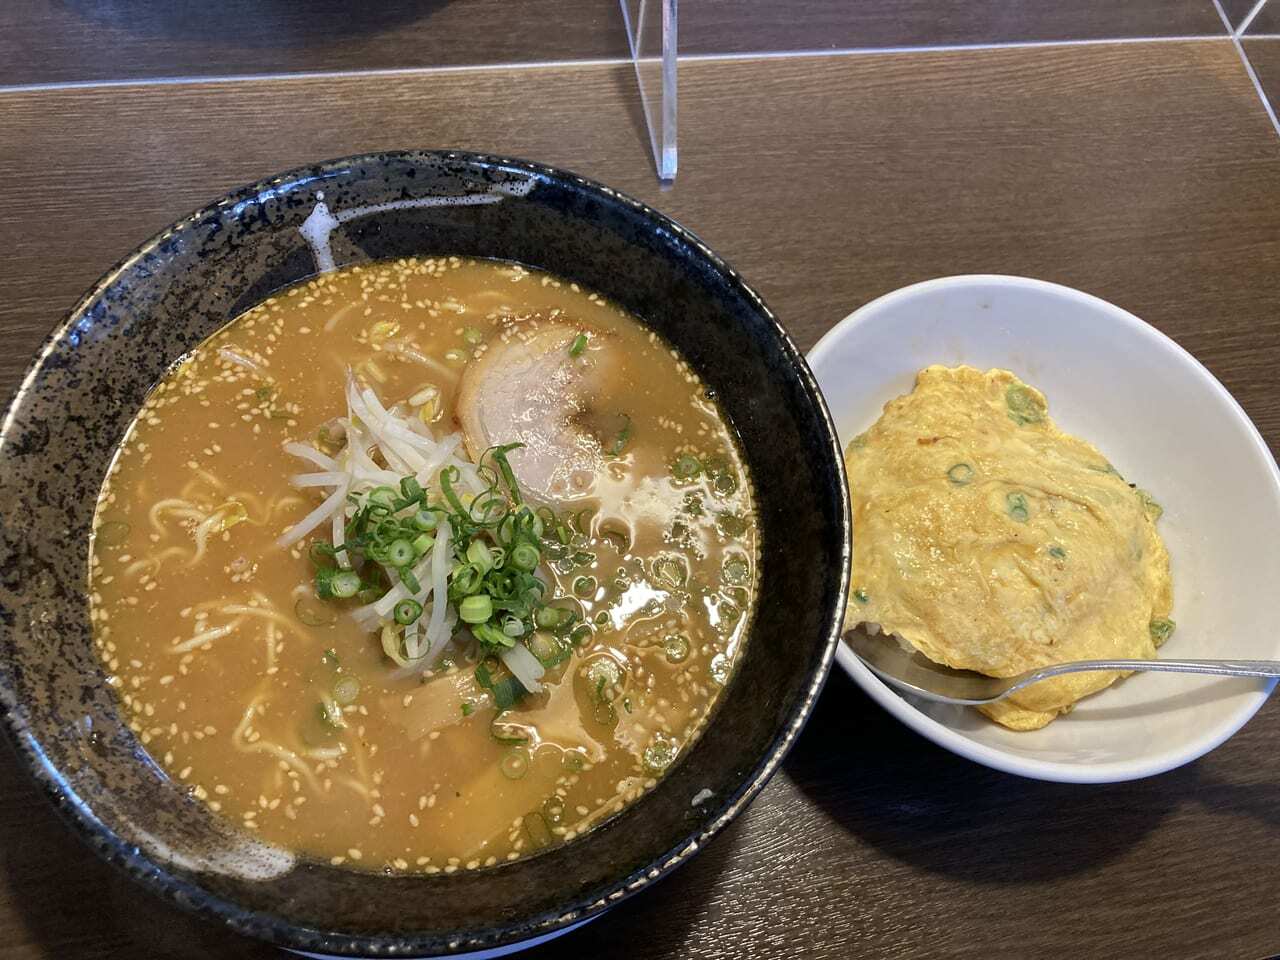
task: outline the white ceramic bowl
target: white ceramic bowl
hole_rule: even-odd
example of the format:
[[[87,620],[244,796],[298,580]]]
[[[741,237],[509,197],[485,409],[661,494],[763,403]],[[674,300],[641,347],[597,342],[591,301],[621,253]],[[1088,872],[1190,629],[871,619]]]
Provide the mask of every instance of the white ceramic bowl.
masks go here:
[[[1011,370],[1047,395],[1052,416],[1062,429],[1092,441],[1125,477],[1152,491],[1166,510],[1158,526],[1171,552],[1177,629],[1162,651],[1170,657],[1280,659],[1280,634],[1275,627],[1280,569],[1280,476],[1268,448],[1240,406],[1207,370],[1173,341],[1126,311],[1080,291],[1033,279],[979,275],[936,279],[904,288],[869,303],[836,325],[808,354],[843,444],[875,422],[887,401],[911,390],[917,370],[936,363]],[[1036,732],[1013,733],[972,711],[902,696],[876,678],[844,644],[836,655],[841,665],[875,700],[916,731],[959,754],[999,770],[1040,779],[1071,782],[1112,782],[1157,774],[1191,761],[1225,741],[1259,709],[1276,682],[1139,673],[1080,703],[1073,712]]]

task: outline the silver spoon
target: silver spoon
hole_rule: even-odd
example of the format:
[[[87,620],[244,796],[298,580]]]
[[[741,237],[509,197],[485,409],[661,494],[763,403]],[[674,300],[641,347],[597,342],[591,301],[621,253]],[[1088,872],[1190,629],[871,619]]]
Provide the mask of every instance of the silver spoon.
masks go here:
[[[997,678],[965,670],[957,670],[935,663],[918,652],[908,652],[894,639],[883,634],[872,636],[860,629],[845,634],[844,638],[867,666],[883,680],[905,692],[939,702],[961,705],[975,705],[993,702],[1038,681],[1068,673],[1105,670],[1170,672],[1239,677],[1280,678],[1280,660],[1133,660],[1129,659],[1077,661],[1049,666],[1011,677]]]

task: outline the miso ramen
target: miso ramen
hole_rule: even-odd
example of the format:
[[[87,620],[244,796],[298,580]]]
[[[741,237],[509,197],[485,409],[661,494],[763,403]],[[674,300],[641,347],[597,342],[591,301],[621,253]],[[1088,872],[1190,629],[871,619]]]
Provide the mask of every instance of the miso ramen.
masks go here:
[[[355,868],[436,873],[491,866],[571,840],[642,796],[694,743],[741,651],[756,596],[758,535],[750,479],[714,396],[672,347],[615,304],[562,279],[513,264],[448,257],[349,267],[290,288],[237,318],[184,359],[150,395],[117,454],[98,502],[91,559],[91,595],[96,644],[134,732],[158,762],[193,798],[264,840]]]

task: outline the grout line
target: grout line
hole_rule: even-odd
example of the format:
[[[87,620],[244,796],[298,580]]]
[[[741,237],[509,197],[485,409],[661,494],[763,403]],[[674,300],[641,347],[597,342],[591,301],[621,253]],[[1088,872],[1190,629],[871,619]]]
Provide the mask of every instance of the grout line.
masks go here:
[[[1280,122],[1268,96],[1260,81],[1258,76],[1249,59],[1239,36],[1233,32],[1231,39],[1247,75],[1251,81],[1266,113],[1276,133],[1280,136]],[[1213,0],[1214,5],[1230,31],[1230,25],[1220,0]]]
[[[550,68],[618,66],[634,64],[635,58],[607,58],[533,61],[525,62],[367,69],[154,77],[108,80],[62,81],[24,84],[0,85],[0,94],[107,88],[236,83],[270,80],[301,80],[413,76],[503,70],[530,70]],[[1218,41],[1229,38],[1218,35],[1185,35],[1177,36],[1001,42],[991,43],[920,45],[691,54],[679,56],[678,61],[691,62],[939,53],[1011,49],[1027,49],[1134,44]]]
[[[178,85],[219,84],[271,80],[301,80],[373,77],[393,77],[506,70],[530,70],[551,68],[614,66],[629,65],[634,61],[628,57],[572,60],[555,60],[486,64],[341,70],[230,74],[225,75],[153,77],[111,80],[65,81],[0,86],[0,94],[102,88],[166,86]]]
[[[1257,2],[1242,21],[1238,28],[1234,31],[1233,36],[1237,38],[1241,37],[1266,3],[1266,0],[1259,0]]]
[[[1220,34],[1147,37],[1019,41],[991,43],[916,45],[775,51],[689,54],[682,55],[679,60],[692,62],[749,59],[782,59],[808,57],[853,56],[884,54],[906,54],[959,52],[1010,49],[1032,49],[1065,47],[1187,42],[1221,41],[1229,38]]]

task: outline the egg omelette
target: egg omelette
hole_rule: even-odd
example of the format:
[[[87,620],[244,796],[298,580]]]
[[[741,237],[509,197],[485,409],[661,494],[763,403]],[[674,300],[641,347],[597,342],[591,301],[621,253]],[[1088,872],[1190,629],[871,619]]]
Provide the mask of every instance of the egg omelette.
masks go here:
[[[919,371],[913,391],[888,403],[876,424],[849,444],[845,457],[853,506],[854,546],[852,589],[846,628],[864,624],[891,634],[936,662],[1001,678],[1058,662],[1103,658],[1151,658],[1173,628],[1169,556],[1155,525],[1163,510],[1146,492],[1128,484],[1092,444],[1059,431],[1048,415],[1046,397],[1005,370],[934,366]],[[1038,729],[1124,674],[1094,671],[1049,679],[979,709],[999,723],[1014,730]]]

